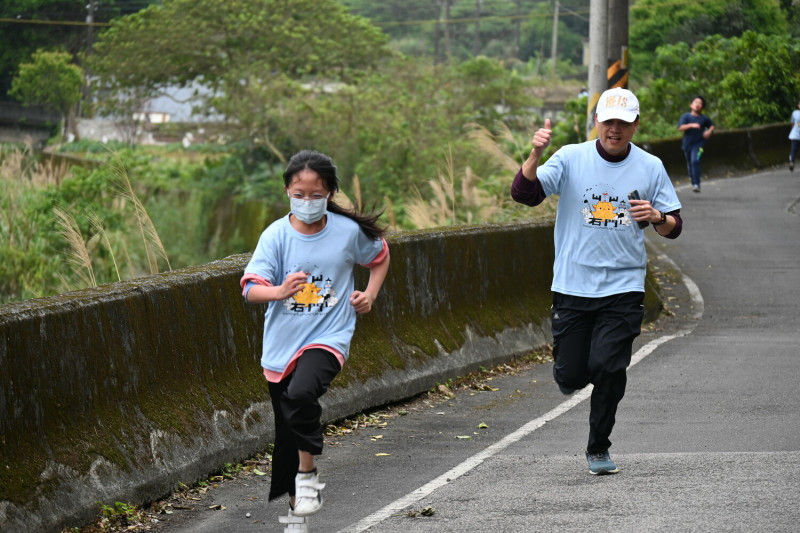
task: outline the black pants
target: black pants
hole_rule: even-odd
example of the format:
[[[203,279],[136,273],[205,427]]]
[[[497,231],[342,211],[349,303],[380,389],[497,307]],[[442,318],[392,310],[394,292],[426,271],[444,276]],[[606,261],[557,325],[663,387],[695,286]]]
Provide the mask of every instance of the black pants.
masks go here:
[[[551,314],[554,343],[553,354],[555,362],[553,371],[555,380],[565,388],[582,389],[590,383],[594,386],[591,398],[589,439],[587,449],[590,453],[606,451],[611,445],[609,438],[613,428],[618,404],[624,396],[627,379],[626,370],[631,361],[633,340],[640,334],[644,310],[643,306],[644,294],[637,291],[599,298],[587,298],[554,293]]]
[[[279,383],[269,383],[269,389],[275,422],[275,440],[272,459],[272,474],[269,501],[288,493],[292,497],[295,493],[294,481],[299,467],[298,449],[316,455],[321,455],[323,446],[323,430],[321,422],[322,408],[317,400],[327,392],[331,382],[341,369],[339,362],[333,354],[323,349],[311,349],[304,352],[298,359],[294,371]]]

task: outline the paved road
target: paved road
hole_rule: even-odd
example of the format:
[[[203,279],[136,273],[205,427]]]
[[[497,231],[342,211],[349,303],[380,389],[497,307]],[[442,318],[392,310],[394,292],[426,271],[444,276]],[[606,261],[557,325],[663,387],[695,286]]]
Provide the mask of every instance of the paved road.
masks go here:
[[[755,175],[705,182],[699,195],[680,185],[685,231],[676,242],[650,236],[652,255],[662,256],[658,266],[679,283],[664,290],[673,314],[663,318],[636,342],[635,365],[630,369],[627,395],[620,406],[612,452],[622,471],[617,476],[590,476],[583,455],[588,428],[588,390],[569,397],[562,396],[551,378],[551,363],[493,380],[491,391],[462,392],[449,401],[429,406],[419,402],[404,416],[389,417],[386,427],[365,429],[331,441],[318,465],[327,487],[325,508],[312,521],[312,532],[429,532],[612,531],[617,532],[678,531],[787,532],[800,530],[800,305],[800,174],[777,169]],[[277,519],[288,507],[284,499],[266,505],[267,478],[247,477],[210,492],[194,511],[178,511],[158,528],[175,533],[282,531]],[[436,509],[431,517],[418,513],[427,506]],[[217,503],[226,507],[224,511],[209,509]]]

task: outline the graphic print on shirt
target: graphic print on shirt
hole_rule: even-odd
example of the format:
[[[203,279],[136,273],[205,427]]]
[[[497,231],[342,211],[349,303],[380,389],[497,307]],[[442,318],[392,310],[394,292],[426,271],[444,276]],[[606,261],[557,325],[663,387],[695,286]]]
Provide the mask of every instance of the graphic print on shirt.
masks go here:
[[[308,275],[307,282],[298,286],[302,289],[294,295],[284,300],[283,304],[287,311],[298,314],[307,313],[322,313],[328,308],[334,307],[338,302],[338,298],[336,292],[333,288],[333,281],[322,274],[310,274],[318,267],[315,265],[296,265],[294,268],[289,270],[287,274],[294,272],[304,272]]]
[[[585,223],[594,227],[622,230],[631,225],[633,221],[629,211],[630,206],[625,195],[620,194],[612,187],[606,184],[598,184],[586,189],[583,196],[583,205],[581,212]]]

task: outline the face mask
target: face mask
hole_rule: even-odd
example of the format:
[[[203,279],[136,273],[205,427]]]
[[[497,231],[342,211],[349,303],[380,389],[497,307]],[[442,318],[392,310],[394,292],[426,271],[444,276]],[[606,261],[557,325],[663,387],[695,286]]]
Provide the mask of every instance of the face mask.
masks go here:
[[[290,196],[290,204],[292,213],[301,221],[305,223],[310,224],[317,222],[323,217],[327,210],[327,198],[312,200],[298,199]]]

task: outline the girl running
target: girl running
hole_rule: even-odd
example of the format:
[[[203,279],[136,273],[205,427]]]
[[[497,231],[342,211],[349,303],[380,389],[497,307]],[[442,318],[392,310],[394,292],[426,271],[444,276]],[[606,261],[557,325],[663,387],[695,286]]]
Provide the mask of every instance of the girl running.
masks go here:
[[[261,363],[267,380],[275,419],[275,438],[269,501],[288,493],[290,497],[288,523],[299,525],[321,508],[323,501],[315,457],[322,453],[323,441],[320,399],[347,359],[358,313],[366,313],[371,310],[389,269],[389,253],[383,230],[376,223],[380,214],[362,214],[354,210],[346,210],[333,201],[339,182],[336,166],[330,157],[315,151],[305,150],[292,156],[284,173],[284,182],[291,208],[290,214],[271,224],[262,234],[241,280],[244,298],[250,303],[269,303],[265,316]],[[371,272],[365,291],[354,290],[354,264],[361,264]]]

